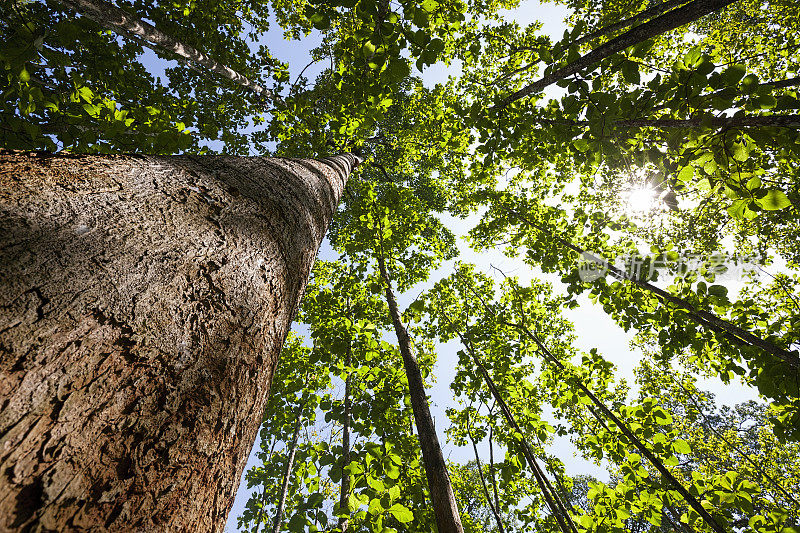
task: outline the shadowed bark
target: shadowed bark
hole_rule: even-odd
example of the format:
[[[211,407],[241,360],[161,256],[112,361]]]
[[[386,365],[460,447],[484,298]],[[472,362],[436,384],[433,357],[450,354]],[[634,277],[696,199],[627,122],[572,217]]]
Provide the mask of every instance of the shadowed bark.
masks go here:
[[[217,156],[71,156],[0,151],[0,530],[222,531],[260,422],[278,355],[303,293],[314,258],[356,158],[349,154],[323,160],[290,160]]]

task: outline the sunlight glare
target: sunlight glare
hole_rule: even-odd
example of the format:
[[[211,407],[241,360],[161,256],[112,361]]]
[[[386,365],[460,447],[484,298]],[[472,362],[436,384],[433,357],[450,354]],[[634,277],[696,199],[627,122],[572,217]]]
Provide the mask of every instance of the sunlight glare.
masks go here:
[[[647,186],[632,189],[628,194],[627,209],[632,212],[642,212],[651,210],[654,206],[657,195],[656,191],[652,188]]]

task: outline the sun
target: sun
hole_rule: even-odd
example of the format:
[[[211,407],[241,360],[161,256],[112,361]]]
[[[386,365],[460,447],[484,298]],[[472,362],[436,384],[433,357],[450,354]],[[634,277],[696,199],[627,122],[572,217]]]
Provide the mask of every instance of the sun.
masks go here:
[[[658,195],[657,191],[653,188],[649,186],[642,186],[629,190],[627,193],[626,209],[632,213],[641,213],[652,210],[655,206]]]

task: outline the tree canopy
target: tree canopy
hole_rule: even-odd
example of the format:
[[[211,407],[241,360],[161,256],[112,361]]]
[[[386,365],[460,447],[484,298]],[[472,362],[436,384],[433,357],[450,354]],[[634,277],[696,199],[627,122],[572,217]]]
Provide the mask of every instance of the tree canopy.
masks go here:
[[[431,531],[436,519],[422,453],[406,350],[413,349],[423,386],[434,383],[437,355],[457,345],[447,420],[436,421],[452,444],[475,453],[469,462],[450,461],[447,469],[464,531],[642,532],[679,531],[800,532],[800,239],[800,96],[800,6],[786,0],[557,1],[569,11],[563,36],[546,35],[539,20],[508,20],[517,0],[277,0],[273,2],[182,0],[169,3],[117,0],[13,1],[0,5],[0,62],[3,66],[0,132],[3,148],[91,153],[223,153],[315,158],[351,150],[365,160],[349,182],[329,235],[333,256],[317,262],[297,319],[304,326],[286,342],[262,424],[257,466],[245,475],[251,496],[237,523],[242,531]],[[640,357],[632,383],[619,374],[618,354],[608,352],[601,337],[582,351],[566,311],[591,305],[628,333]],[[265,38],[276,24],[290,41],[320,37],[308,60],[321,66],[315,79],[296,75],[270,51],[284,45]],[[457,261],[459,234],[478,252],[499,251],[527,266],[530,276],[512,277]],[[759,400],[721,406],[703,386],[708,379],[750,387]],[[564,467],[564,442],[608,471],[603,480]],[[425,83],[426,73],[443,67],[454,73],[446,82]],[[90,14],[113,6],[123,25]],[[148,69],[153,53],[167,67],[161,77]],[[394,314],[394,289],[405,308]]]

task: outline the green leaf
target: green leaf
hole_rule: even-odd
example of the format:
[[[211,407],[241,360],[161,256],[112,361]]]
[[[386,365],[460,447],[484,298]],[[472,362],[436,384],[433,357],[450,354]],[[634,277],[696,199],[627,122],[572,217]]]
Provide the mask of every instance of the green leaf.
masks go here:
[[[572,144],[578,151],[582,152],[586,152],[589,148],[590,145],[589,140],[582,138],[577,139],[573,140]]]
[[[691,448],[685,440],[681,439],[676,439],[672,444],[672,449],[674,453],[679,454],[687,454],[691,452]]]
[[[740,80],[745,76],[746,70],[745,65],[735,64],[730,66],[723,71],[721,75],[721,79],[726,86],[732,86],[737,85]]]
[[[383,506],[382,506],[379,498],[375,498],[370,501],[367,512],[370,514],[375,515],[381,514],[384,510]]]
[[[399,503],[395,503],[390,507],[388,511],[393,515],[395,519],[402,523],[410,523],[413,519],[413,513],[408,508],[403,505]]]
[[[631,84],[640,84],[639,64],[633,61],[627,60],[622,63],[621,68],[622,75],[625,81]]]
[[[677,176],[678,180],[685,183],[690,181],[693,177],[694,173],[694,169],[691,165],[687,165],[681,169]]]
[[[387,476],[392,479],[397,479],[400,475],[400,470],[397,465],[390,461],[384,461],[384,470]]]
[[[708,288],[708,293],[715,296],[723,298],[727,296],[728,290],[725,286],[719,285],[713,285]]]
[[[791,205],[791,202],[784,192],[777,190],[769,190],[763,198],[756,199],[756,203],[763,209],[768,210],[778,210],[783,209]]]

